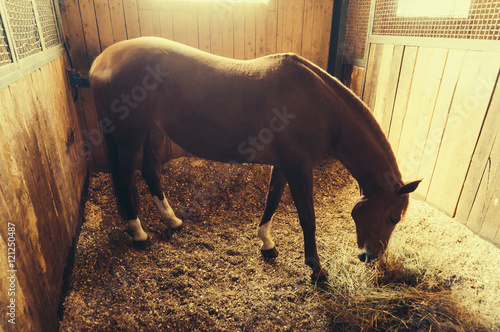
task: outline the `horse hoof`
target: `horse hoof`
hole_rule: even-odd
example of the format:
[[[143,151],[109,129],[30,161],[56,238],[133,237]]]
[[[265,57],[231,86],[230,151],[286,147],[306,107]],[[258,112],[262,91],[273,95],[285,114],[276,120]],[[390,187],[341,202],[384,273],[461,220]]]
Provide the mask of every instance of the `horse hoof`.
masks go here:
[[[311,273],[311,278],[312,282],[323,282],[327,281],[328,274],[324,268],[321,268],[316,271],[313,271],[312,275]]]
[[[179,226],[174,228],[170,227],[169,230],[173,232],[176,232],[182,230],[185,226],[185,222],[183,223]]]
[[[275,246],[273,248],[265,250],[261,250],[261,253],[264,258],[274,258],[278,257],[279,253]]]
[[[133,240],[132,242],[132,246],[136,249],[140,250],[144,250],[148,248],[152,245],[152,243],[148,235],[148,237],[146,240],[138,241]]]

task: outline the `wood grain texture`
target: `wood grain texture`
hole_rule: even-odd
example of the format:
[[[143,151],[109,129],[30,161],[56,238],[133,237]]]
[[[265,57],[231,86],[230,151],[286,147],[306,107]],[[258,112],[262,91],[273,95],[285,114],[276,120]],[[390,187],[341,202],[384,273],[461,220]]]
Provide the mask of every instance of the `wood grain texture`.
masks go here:
[[[496,76],[491,73],[499,73],[500,59],[497,54],[468,51],[465,56],[464,63],[455,92],[451,106],[449,116],[443,136],[436,165],[426,199],[431,202],[450,215],[454,216],[459,197],[479,135],[491,97],[496,80]]]
[[[500,89],[497,82],[500,72],[500,57],[498,53],[429,47],[371,44],[369,49],[363,99],[374,110],[374,114],[385,132],[396,156],[404,180],[424,179],[413,195],[452,216],[483,237],[500,245],[499,193],[500,161],[500,115],[497,111],[500,107]],[[351,86],[355,68],[345,68],[350,77],[348,81]],[[401,47],[403,47],[402,60],[398,70],[398,61]]]
[[[71,97],[65,70],[68,65],[64,55],[0,91],[0,167],[9,171],[0,173],[0,207],[2,219],[16,225],[16,266],[17,271],[16,304],[16,329],[26,331],[56,330],[58,322],[57,310],[61,293],[63,271],[66,266],[67,258],[80,218],[82,193],[87,171],[87,160],[78,150],[83,141],[76,109]],[[6,232],[0,232],[0,248],[4,248],[7,242]],[[8,330],[5,319],[0,326],[0,330]],[[2,291],[2,301],[7,300],[7,293]],[[0,271],[0,276],[4,279],[7,269]]]

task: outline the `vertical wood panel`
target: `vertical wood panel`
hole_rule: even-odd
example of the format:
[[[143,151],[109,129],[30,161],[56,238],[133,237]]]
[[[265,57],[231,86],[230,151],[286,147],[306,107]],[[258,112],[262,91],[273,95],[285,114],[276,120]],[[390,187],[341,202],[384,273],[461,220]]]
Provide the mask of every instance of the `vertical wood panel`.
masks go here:
[[[412,86],[409,97],[405,118],[402,129],[397,156],[398,164],[406,179],[416,179],[421,163],[430,123],[434,112],[434,108],[440,85],[448,50],[444,49],[430,48],[424,48],[420,47],[416,61],[413,78]]]
[[[95,11],[96,19],[98,27],[99,38],[101,47],[101,51],[108,47],[114,43],[113,31],[110,11],[109,4],[108,0],[94,0]]]
[[[222,16],[224,12],[217,8],[212,8],[210,12],[210,28],[209,32],[210,44],[210,53],[218,55],[223,55],[224,51],[224,36]],[[232,21],[231,23],[231,29],[232,27]]]
[[[128,39],[136,38],[141,36],[138,10],[137,1],[135,0],[123,0],[125,22],[127,34]]]
[[[304,16],[302,36],[302,54],[305,58],[310,59],[312,58],[312,43],[314,28],[314,0],[305,0],[304,7]]]
[[[160,37],[166,38],[172,40],[174,40],[172,11],[167,10],[164,10],[160,11]]]
[[[500,58],[497,53],[448,49],[405,46],[395,92],[393,86],[397,73],[397,50],[392,53],[392,68],[388,71],[389,55],[385,51],[394,45],[370,44],[363,98],[368,105],[375,108],[374,112],[385,132],[389,111],[393,103],[388,139],[396,155],[404,180],[425,179],[414,194],[464,223],[472,230],[483,237],[500,245],[500,200],[500,112],[500,89],[498,82],[500,71]],[[383,71],[390,72],[388,81],[384,80]],[[381,111],[380,104],[385,104],[385,111]],[[352,78],[355,73],[346,71]],[[381,102],[380,97],[385,95],[385,100]]]
[[[241,60],[245,59],[245,12],[243,6],[239,5],[234,8],[234,18],[233,22],[234,26],[234,56],[235,59],[241,59]]]
[[[140,9],[138,11],[140,26],[140,30],[141,36],[152,36],[154,35],[153,24],[152,13],[151,9]]]
[[[122,0],[109,0],[110,12],[110,16],[113,34],[114,41],[115,43],[127,39],[127,33],[126,29],[125,22],[124,6]]]
[[[395,155],[397,155],[399,148],[399,144],[401,135],[401,131],[406,113],[410,93],[412,84],[416,58],[418,53],[418,47],[405,47],[401,68],[399,76],[398,85],[393,108],[394,109],[389,130],[388,138]]]
[[[197,12],[198,20],[199,42],[199,49],[207,52],[211,52],[211,38],[212,28],[210,24],[211,23],[210,14],[211,16],[210,9],[210,5],[206,4],[200,4],[198,7],[198,14]]]
[[[491,73],[499,73],[500,59],[497,54],[468,51],[465,56],[464,64],[454,96],[436,165],[427,197],[428,200],[434,202],[440,209],[453,216],[464,181],[486,112],[497,76],[492,77]]]
[[[251,4],[245,3],[243,7],[244,9],[244,60],[252,59],[256,59],[256,16],[255,5]]]
[[[256,10],[256,56],[257,58],[268,54],[266,50],[267,44],[266,37],[267,39],[267,8],[266,4],[262,3],[257,5]]]
[[[16,246],[22,253],[17,252],[16,261],[17,274],[16,297],[16,316],[24,319],[16,319],[17,330],[30,331],[57,330],[57,309],[61,292],[63,272],[79,218],[83,185],[87,168],[85,160],[72,167],[72,159],[82,139],[76,112],[67,83],[65,70],[68,64],[60,57],[0,91],[0,168],[10,170],[0,174],[0,203],[2,220],[8,220],[16,225]],[[5,233],[1,233],[0,248],[6,243]]]
[[[394,105],[395,97],[399,80],[399,74],[401,70],[402,60],[403,55],[404,47],[400,45],[396,45],[393,51],[389,75],[385,92],[385,96],[383,96],[383,101],[380,106],[380,115],[379,115],[381,127],[384,133],[388,133],[390,129],[390,125],[392,117]]]
[[[233,11],[229,10],[225,10],[219,13],[219,18],[222,22],[222,36],[223,48],[222,55],[226,57],[232,58],[236,58],[235,51],[234,52],[235,47],[234,38],[234,15]]]
[[[425,197],[429,188],[437,158],[441,141],[448,117],[450,108],[453,98],[458,80],[463,64],[465,54],[465,50],[449,50],[444,71],[435,104],[434,111],[427,138],[417,178],[424,179],[417,189],[417,192],[420,197]]]

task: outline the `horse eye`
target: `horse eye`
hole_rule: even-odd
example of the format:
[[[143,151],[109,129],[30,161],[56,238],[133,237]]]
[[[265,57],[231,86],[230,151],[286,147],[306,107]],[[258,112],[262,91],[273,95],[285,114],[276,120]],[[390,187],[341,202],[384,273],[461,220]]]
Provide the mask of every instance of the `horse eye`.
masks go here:
[[[400,220],[400,218],[390,218],[390,222],[392,225],[396,225]]]

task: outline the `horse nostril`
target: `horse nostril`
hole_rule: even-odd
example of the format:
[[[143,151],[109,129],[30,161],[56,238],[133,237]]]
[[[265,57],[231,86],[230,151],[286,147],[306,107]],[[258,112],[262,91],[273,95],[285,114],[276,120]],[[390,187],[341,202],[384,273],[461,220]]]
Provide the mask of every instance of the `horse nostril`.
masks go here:
[[[368,257],[367,253],[363,252],[358,255],[358,259],[359,258],[361,262],[368,263],[369,261],[369,255]]]

